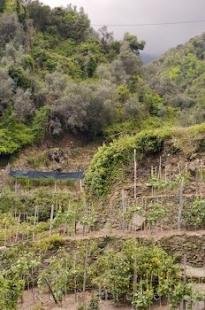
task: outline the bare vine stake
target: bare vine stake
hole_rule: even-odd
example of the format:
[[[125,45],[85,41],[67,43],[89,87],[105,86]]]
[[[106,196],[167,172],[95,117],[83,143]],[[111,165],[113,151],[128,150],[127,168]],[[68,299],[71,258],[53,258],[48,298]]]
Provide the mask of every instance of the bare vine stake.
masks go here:
[[[15,183],[15,192],[17,195],[18,187],[18,182],[16,178]]]
[[[186,268],[187,264],[187,260],[186,253],[183,258],[183,279],[184,285],[186,284],[187,280],[187,273]],[[185,310],[186,310],[186,302],[183,298],[182,303],[182,309]]]
[[[205,249],[204,251],[204,270],[205,268]],[[205,308],[205,298],[204,300],[204,310]]]
[[[137,164],[136,153],[136,149],[134,149],[134,198],[136,201],[137,194],[137,190],[136,186],[137,180]]]
[[[54,214],[54,200],[52,205],[51,205],[50,220],[50,227],[49,232],[51,236],[53,224]],[[55,180],[54,189],[54,198],[55,196],[55,195],[57,191],[57,184]]]
[[[84,261],[84,269],[83,284],[83,298],[85,302],[85,294],[86,288],[87,276],[87,272],[88,256],[88,246],[86,246],[86,251]]]
[[[159,179],[161,179],[162,171],[162,158],[160,155],[159,168],[158,175]]]
[[[86,225],[85,221],[87,212],[87,204],[84,192],[83,194],[84,198],[83,209],[83,215],[84,219],[83,224],[83,237],[85,235],[86,231]]]
[[[152,174],[154,174],[153,171],[153,166],[151,166],[151,177],[152,179],[154,175]]]
[[[35,227],[37,222],[38,210],[37,212],[37,207],[35,204],[34,218],[34,229]],[[33,233],[33,242],[35,239],[35,230]]]
[[[18,241],[19,232],[19,228],[21,216],[21,214],[19,214],[17,226],[16,231],[15,243],[16,242]]]
[[[164,180],[167,181],[167,166],[165,164],[164,171]]]
[[[76,252],[75,250],[74,257],[74,272],[75,270],[74,279],[74,290],[75,298],[75,302],[77,302],[77,288],[76,273]]]
[[[125,227],[125,213],[126,209],[125,196],[125,192],[123,188],[121,193],[122,205],[122,227],[123,231]]]
[[[80,191],[82,194],[83,190],[83,182],[80,178]]]
[[[181,230],[181,220],[182,216],[183,204],[184,203],[183,198],[184,182],[184,181],[183,177],[180,185],[179,194],[179,202],[178,217],[178,222],[177,224],[178,230]]]
[[[51,236],[53,223],[54,211],[54,204],[51,205],[50,220],[50,230],[49,231]]]

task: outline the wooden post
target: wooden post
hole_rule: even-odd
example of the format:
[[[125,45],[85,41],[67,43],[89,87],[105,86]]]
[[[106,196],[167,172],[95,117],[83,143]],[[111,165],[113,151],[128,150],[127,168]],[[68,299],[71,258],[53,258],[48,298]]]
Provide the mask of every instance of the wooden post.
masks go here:
[[[54,211],[54,204],[51,205],[50,219],[50,230],[49,231],[51,235],[53,223]]]
[[[87,272],[88,256],[88,245],[86,245],[86,251],[84,259],[84,268],[83,283],[83,299],[85,303],[85,296],[86,288],[87,276]]]
[[[152,165],[151,167],[151,178],[155,177],[154,176],[154,169]]]
[[[74,277],[74,290],[75,298],[75,302],[77,302],[77,285],[76,276],[76,272],[75,272]],[[76,257],[77,259],[76,255],[76,251],[74,254],[74,271],[77,271],[76,270]]]
[[[186,253],[183,258],[183,281],[185,286],[187,279],[187,277],[186,273],[187,274],[186,270],[187,260]],[[182,310],[186,310],[186,302],[183,298],[182,303]]]
[[[36,208],[38,208],[35,204],[34,218],[34,227],[35,227],[38,221],[38,209]],[[33,231],[33,242],[35,239],[35,234]]]
[[[125,227],[125,217],[126,207],[125,196],[125,192],[123,188],[121,192],[122,206],[122,227],[123,231]]]
[[[165,164],[164,171],[164,180],[167,181],[167,168]]]
[[[15,183],[15,193],[17,193],[18,189],[18,182],[16,178]]]
[[[137,164],[136,153],[136,149],[134,149],[134,198],[136,201],[137,194],[137,190],[136,186],[137,182]]]
[[[51,205],[50,220],[50,228],[49,232],[51,235],[52,230],[54,215],[54,199],[53,200],[53,204]],[[57,191],[57,184],[55,179],[54,187],[54,191],[53,198],[54,198],[56,193]]]
[[[162,158],[160,155],[159,169],[158,174],[158,178],[161,179],[162,171]]]
[[[81,178],[79,182],[80,184],[80,192],[83,193],[83,180]]]
[[[178,217],[178,222],[177,224],[178,230],[181,230],[181,222],[183,207],[184,202],[183,199],[184,182],[184,180],[183,178],[180,185],[179,196],[179,202]]]

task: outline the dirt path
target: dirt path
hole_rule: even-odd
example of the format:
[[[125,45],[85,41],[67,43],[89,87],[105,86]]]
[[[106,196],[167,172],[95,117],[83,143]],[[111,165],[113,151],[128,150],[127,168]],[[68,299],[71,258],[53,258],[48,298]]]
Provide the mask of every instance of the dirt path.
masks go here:
[[[205,230],[194,231],[178,230],[169,230],[165,231],[159,230],[143,230],[134,232],[115,230],[102,230],[100,231],[92,232],[85,234],[86,235],[81,234],[71,237],[65,237],[64,240],[86,240],[93,239],[110,237],[113,238],[120,238],[124,239],[135,238],[139,238],[157,241],[162,239],[164,238],[168,238],[176,236],[184,236],[182,235],[189,236],[205,236]]]
[[[79,306],[83,304],[83,302],[84,302],[88,303],[91,298],[91,293],[87,292],[84,296],[83,293],[78,293],[76,297],[74,294],[70,294],[65,297],[62,303],[62,305],[56,305],[53,301],[50,295],[41,293],[36,289],[27,291],[24,292],[23,300],[23,303],[18,305],[18,310],[32,310],[36,309],[51,310],[77,310]],[[131,306],[127,305],[114,305],[112,301],[100,301],[100,310],[130,310],[134,309]],[[157,310],[159,309],[163,310],[167,310],[168,308],[167,306],[163,306],[161,307],[157,306],[153,306],[150,310]]]
[[[189,265],[186,265],[185,270],[184,270],[186,274],[187,277],[193,279],[199,279],[204,280],[205,278],[205,267],[199,268],[194,267]]]
[[[94,240],[98,239],[113,238],[125,240],[128,239],[141,239],[148,240],[156,242],[161,240],[165,238],[165,239],[179,236],[192,237],[190,236],[201,237],[205,236],[205,230],[192,231],[180,230],[166,230],[168,231],[158,229],[148,230],[142,230],[133,232],[114,229],[111,230],[107,229],[103,229],[99,231],[94,231],[89,233],[83,234],[84,233],[79,233],[74,236],[68,236],[62,235],[62,241],[66,242],[73,241]],[[19,242],[11,243],[5,246],[9,248],[21,244],[31,241],[29,242],[37,243],[43,239],[50,236],[49,232],[48,234],[44,234],[35,240],[30,239],[18,241]],[[53,231],[52,234],[57,235],[60,233],[57,231]]]

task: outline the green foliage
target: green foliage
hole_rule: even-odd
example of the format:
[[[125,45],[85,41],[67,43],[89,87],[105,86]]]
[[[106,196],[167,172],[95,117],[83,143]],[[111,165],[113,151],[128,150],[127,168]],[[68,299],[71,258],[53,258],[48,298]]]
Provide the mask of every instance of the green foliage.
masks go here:
[[[175,179],[171,179],[167,180],[162,179],[155,176],[151,177],[149,181],[149,183],[153,188],[160,189],[166,189],[164,188],[172,189],[178,187],[182,181],[182,179],[184,183],[188,183],[190,175],[188,174],[190,173],[184,173],[176,176]]]
[[[38,283],[39,287],[43,290],[48,287],[46,282],[49,283],[58,301],[61,301],[63,297],[66,293],[70,293],[75,290],[82,291],[83,287],[83,281],[85,272],[86,272],[87,278],[86,288],[91,286],[91,281],[89,271],[91,261],[91,257],[96,254],[96,246],[95,242],[89,241],[85,244],[80,246],[75,250],[71,252],[73,253],[68,253],[64,250],[60,250],[58,254],[54,257],[49,259],[49,265],[41,272],[39,276]],[[87,271],[85,268],[85,264],[87,260]]]
[[[6,0],[2,0],[0,4],[0,10],[1,14],[5,9],[5,6]]]
[[[161,129],[163,130],[143,131],[138,134],[134,136],[126,136],[118,139],[108,145],[105,145],[99,148],[91,163],[90,167],[86,175],[86,183],[90,189],[93,193],[100,196],[106,192],[111,181],[115,170],[124,164],[128,163],[132,157],[134,149],[136,149],[139,159],[148,154],[152,154],[160,152],[162,148],[164,139],[170,136],[171,132]]]
[[[92,299],[91,299],[89,304],[87,310],[100,310],[99,305],[99,298],[95,296],[92,296]]]
[[[17,87],[22,87],[20,88],[26,89],[31,87],[31,81],[29,77],[28,77],[26,73],[21,67],[11,66],[9,69],[9,75],[14,81]]]
[[[0,308],[2,309],[13,310],[17,309],[17,303],[19,298],[22,294],[24,285],[22,280],[15,279],[9,279],[3,275],[1,273],[0,275]]]
[[[114,251],[109,251],[99,258],[98,259],[93,267],[95,276],[94,284],[111,294],[113,297],[115,302],[122,301],[127,301],[131,299],[133,306],[137,309],[146,309],[154,303],[155,296],[169,300],[178,305],[182,301],[183,297],[191,295],[191,290],[186,286],[182,284],[179,278],[179,269],[172,258],[167,255],[162,249],[152,246],[142,246],[134,241],[131,240],[124,242],[122,249],[117,253]],[[184,289],[179,289],[179,287]]]
[[[36,245],[33,246],[35,246],[35,250],[38,250],[40,252],[45,252],[53,250],[57,250],[63,246],[64,245],[64,241],[62,237],[61,236],[57,234],[53,234],[52,236],[48,237],[45,238],[39,241],[38,241]]]
[[[48,122],[49,110],[47,107],[43,107],[37,111],[34,116],[33,121],[31,126],[18,122],[9,110],[4,115],[3,119],[0,123],[0,154],[5,155],[10,155],[17,152],[23,147],[42,140],[44,138],[46,129],[46,123]]]
[[[32,130],[34,137],[34,138],[36,141],[40,141],[45,137],[46,131],[49,115],[49,108],[45,106],[45,107],[40,108],[36,113],[33,120],[32,126]]]
[[[4,11],[8,12],[10,13],[15,12],[16,8],[16,4],[17,4],[16,0],[5,0],[4,2],[3,0]]]
[[[190,204],[185,208],[183,213],[184,223],[187,228],[204,228],[205,226],[205,200],[202,200],[198,199],[194,201],[193,204]]]
[[[68,292],[67,288],[72,278],[71,267],[72,269],[72,262],[70,256],[65,256],[67,257],[59,257],[53,258],[50,262],[49,267],[42,272],[39,277],[38,281],[38,285],[41,289],[47,286],[47,281],[48,281],[54,293],[56,298],[58,301],[62,301],[63,296]]]
[[[154,298],[154,293],[153,289],[149,288],[147,288],[146,291],[144,291],[140,290],[135,293],[133,297],[132,304],[136,310],[139,309],[145,310],[148,309],[149,306],[151,306]]]
[[[203,107],[204,97],[203,88],[202,86],[204,78],[205,62],[203,46],[204,46],[205,37],[203,33],[202,35],[194,38],[184,45],[181,45],[175,49],[172,49],[163,55],[159,60],[154,62],[147,67],[147,79],[149,83],[160,95],[164,96],[166,103],[175,107],[179,110],[182,110],[180,120],[183,125],[187,125],[195,123],[200,123],[204,121]]]
[[[146,216],[147,222],[153,226],[157,224],[155,223],[160,223],[165,217],[166,219],[167,212],[166,208],[162,205],[158,203],[154,203],[156,204],[151,204],[148,206],[148,210],[146,210]]]
[[[94,157],[86,174],[86,183],[91,193],[100,196],[107,193],[111,184],[117,178],[116,171],[123,169],[123,165],[128,165],[132,159],[134,149],[136,149],[138,160],[142,159],[145,155],[151,155],[162,151],[164,142],[167,140],[172,139],[174,146],[185,152],[190,151],[190,141],[201,138],[205,131],[204,124],[197,125],[187,128],[169,128],[165,127],[160,129],[144,130],[132,136],[124,136],[117,139],[107,145],[100,147]],[[166,187],[166,184],[162,185]],[[193,143],[191,143],[192,148]]]
[[[13,123],[14,126],[7,129],[0,125],[0,154],[5,155],[10,155],[16,152],[22,148],[23,146],[31,144],[33,141],[33,137],[31,129],[26,126],[26,125],[18,123]]]

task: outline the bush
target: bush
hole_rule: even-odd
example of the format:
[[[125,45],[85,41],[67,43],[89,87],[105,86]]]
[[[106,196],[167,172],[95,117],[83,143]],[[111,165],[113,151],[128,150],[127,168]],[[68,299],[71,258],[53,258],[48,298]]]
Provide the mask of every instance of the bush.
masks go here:
[[[101,196],[107,193],[110,185],[116,178],[123,167],[123,165],[128,165],[132,159],[134,149],[136,149],[138,161],[144,157],[144,156],[158,153],[162,151],[164,140],[172,138],[174,146],[178,145],[178,151],[186,151],[187,143],[187,137],[189,138],[188,141],[193,147],[193,139],[201,139],[205,132],[205,128],[204,123],[200,125],[196,125],[189,128],[169,128],[165,127],[160,129],[146,130],[142,131],[136,135],[120,137],[109,144],[100,147],[94,157],[86,174],[86,183],[91,193],[98,196]]]
[[[30,79],[28,77],[25,71],[21,68],[20,67],[10,66],[9,71],[9,75],[14,81],[17,87],[20,87],[26,90],[27,89],[31,87],[32,83]]]
[[[2,128],[0,126],[0,154],[3,155],[9,155],[13,154],[22,148],[23,146],[31,144],[33,141],[33,135],[31,129],[26,126],[27,125],[15,123],[12,129],[8,129]]]
[[[184,219],[185,226],[188,228],[194,228],[201,229],[205,227],[205,200],[202,200],[198,199],[184,209],[183,217]]]
[[[171,134],[166,130],[154,130],[152,131],[143,131],[138,134],[134,136],[126,136],[118,139],[108,145],[105,145],[99,148],[98,152],[96,153],[86,174],[86,183],[93,194],[100,196],[106,193],[111,182],[115,174],[115,171],[127,163],[128,164],[132,158],[134,149],[136,149],[137,153],[139,159],[148,154],[152,154],[161,151],[163,144],[164,139]]]
[[[179,276],[179,268],[171,257],[159,247],[153,246],[141,246],[135,241],[129,240],[124,243],[122,249],[116,253],[114,250],[109,250],[97,259],[93,267],[95,277],[93,281],[95,285],[113,296],[114,301],[132,302],[135,309],[147,309],[154,303],[155,297],[159,297],[165,300],[169,300],[178,305],[183,299],[185,295],[190,296],[191,292],[186,285],[181,282]],[[178,287],[183,288],[180,295],[176,294]]]

